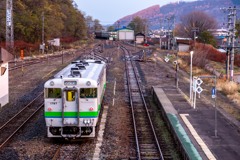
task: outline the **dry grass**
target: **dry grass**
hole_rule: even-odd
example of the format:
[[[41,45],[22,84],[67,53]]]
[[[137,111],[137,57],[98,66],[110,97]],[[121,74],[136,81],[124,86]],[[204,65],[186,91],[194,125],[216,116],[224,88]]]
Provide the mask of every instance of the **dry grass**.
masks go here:
[[[240,104],[240,99],[239,92],[235,92],[234,94],[230,95],[228,95],[228,98],[232,100],[233,100],[234,103]]]
[[[190,56],[190,53],[186,52],[178,52],[178,55],[181,56]]]
[[[240,104],[240,92],[239,94],[240,89],[240,85],[236,84],[238,83],[226,81],[225,79],[218,79],[217,82],[217,88],[220,92],[221,91],[230,99],[235,103]],[[193,75],[198,76],[205,75],[209,75],[211,74],[207,72],[203,69],[199,67],[195,67],[194,65],[193,70]],[[219,71],[225,73],[223,72],[224,70],[225,64],[217,62],[210,61],[210,64]],[[181,68],[188,72],[189,72],[189,64],[185,61],[181,59],[179,59],[179,63]],[[213,79],[205,79],[204,82],[207,83],[215,83],[211,80]],[[182,52],[178,54],[181,55],[189,55],[189,53],[186,53]],[[238,71],[240,70],[239,68],[235,70]]]
[[[222,82],[224,83],[218,82],[218,83],[219,86],[217,87],[221,88],[222,92],[226,94],[227,95],[232,95],[236,93],[238,93],[239,87],[237,84],[237,83],[231,81],[229,82]]]

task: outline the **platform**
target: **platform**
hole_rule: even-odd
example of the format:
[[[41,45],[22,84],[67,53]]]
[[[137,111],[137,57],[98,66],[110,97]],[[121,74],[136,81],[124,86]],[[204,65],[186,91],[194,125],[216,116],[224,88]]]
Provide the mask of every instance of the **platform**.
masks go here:
[[[190,104],[186,98],[177,88],[173,87],[169,87],[153,86],[153,96],[158,105],[161,107],[166,119],[170,125],[170,129],[175,133],[176,137],[176,141],[182,145],[182,150],[185,152],[184,159],[209,159],[234,160],[240,158],[240,136],[238,130],[238,128],[234,125],[227,119],[211,104],[205,104],[201,99],[197,99],[196,108],[194,109]]]

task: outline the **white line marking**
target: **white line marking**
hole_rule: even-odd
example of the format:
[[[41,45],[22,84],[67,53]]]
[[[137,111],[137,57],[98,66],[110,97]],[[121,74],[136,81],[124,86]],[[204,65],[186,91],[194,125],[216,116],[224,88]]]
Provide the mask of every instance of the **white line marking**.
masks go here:
[[[115,96],[116,84],[116,77],[115,79],[114,85],[114,89],[113,92]]]
[[[112,105],[113,107],[115,103],[115,99],[113,97],[113,101]]]
[[[210,160],[216,160],[216,159],[205,143],[203,141],[196,131],[191,124],[187,118],[188,115],[189,117],[189,114],[180,114],[181,117],[188,128],[195,139],[202,149],[205,154],[208,158]]]
[[[57,69],[54,69],[48,73],[44,76],[41,78],[43,79],[47,77]]]
[[[104,128],[105,130],[106,121],[108,110],[108,106],[104,106],[104,107],[101,120],[98,134],[97,141],[95,148],[94,155],[93,153],[93,158],[91,159],[95,160],[99,160],[100,158],[101,147],[103,142]]]

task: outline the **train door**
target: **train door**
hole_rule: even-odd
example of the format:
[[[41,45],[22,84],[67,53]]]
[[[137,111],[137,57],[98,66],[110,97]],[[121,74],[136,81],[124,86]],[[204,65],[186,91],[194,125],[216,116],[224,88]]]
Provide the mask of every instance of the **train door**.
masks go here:
[[[63,90],[63,100],[62,117],[63,125],[66,126],[79,126],[79,104],[78,93],[77,89],[69,88],[67,88]]]

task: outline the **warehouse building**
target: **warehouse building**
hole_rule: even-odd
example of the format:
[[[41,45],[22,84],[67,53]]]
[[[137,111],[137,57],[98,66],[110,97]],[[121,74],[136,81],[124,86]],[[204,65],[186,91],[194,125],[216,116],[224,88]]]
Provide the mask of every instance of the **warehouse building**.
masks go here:
[[[127,27],[124,27],[117,30],[118,41],[119,40],[134,41],[135,40],[134,31],[134,30],[126,28]]]

